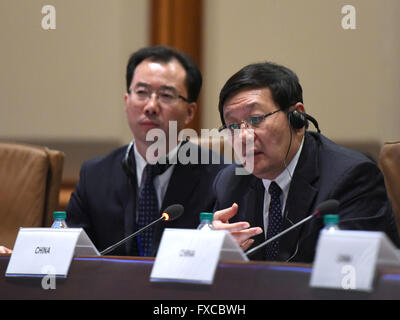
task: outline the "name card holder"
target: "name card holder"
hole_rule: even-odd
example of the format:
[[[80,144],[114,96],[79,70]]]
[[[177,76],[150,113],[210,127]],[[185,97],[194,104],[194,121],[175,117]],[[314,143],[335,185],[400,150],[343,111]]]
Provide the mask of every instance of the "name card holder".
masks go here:
[[[150,281],[164,281],[193,283],[204,284],[212,284],[217,266],[219,261],[248,261],[247,257],[228,231],[224,230],[216,230],[210,231],[187,229],[170,229],[166,228],[164,231],[155,261],[151,272]]]
[[[79,255],[100,255],[86,233],[82,228],[68,228],[64,229],[42,228],[20,228],[6,272],[6,277],[17,277],[44,276],[50,274],[60,277],[66,277],[73,257]]]
[[[377,268],[381,266],[400,266],[400,253],[383,232],[363,231],[329,231],[323,230],[319,239],[311,277],[310,286],[322,288],[332,288],[346,290],[372,291]]]

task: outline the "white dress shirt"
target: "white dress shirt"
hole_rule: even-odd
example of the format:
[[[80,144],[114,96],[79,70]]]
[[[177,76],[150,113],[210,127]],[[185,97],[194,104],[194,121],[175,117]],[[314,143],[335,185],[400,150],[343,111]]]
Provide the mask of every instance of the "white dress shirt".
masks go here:
[[[284,215],[286,203],[289,191],[291,180],[299,158],[303,146],[304,136],[301,144],[297,152],[292,160],[286,167],[280,175],[274,180],[262,179],[265,188],[264,201],[263,219],[264,223],[264,229],[265,237],[267,236],[268,220],[269,209],[271,197],[268,191],[271,182],[275,181],[281,189],[282,191],[280,199],[281,201],[282,216]]]
[[[158,209],[160,210],[168,185],[174,169],[175,165],[173,163],[166,171],[160,175],[155,176],[154,180],[154,184],[155,190],[157,194],[158,205]],[[139,195],[141,187],[141,183],[144,169],[147,164],[146,160],[142,157],[138,151],[137,152],[136,144],[134,144],[134,154],[136,162],[137,185],[138,195]],[[178,151],[179,145],[172,150],[169,154],[170,159],[172,159],[174,154]]]

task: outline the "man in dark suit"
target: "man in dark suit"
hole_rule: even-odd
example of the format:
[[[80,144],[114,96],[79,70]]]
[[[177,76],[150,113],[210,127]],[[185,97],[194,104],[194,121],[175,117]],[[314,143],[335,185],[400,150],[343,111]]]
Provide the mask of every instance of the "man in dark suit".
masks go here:
[[[362,154],[337,145],[319,133],[307,131],[309,119],[319,130],[317,121],[305,112],[302,95],[302,90],[297,77],[292,71],[282,66],[270,63],[260,63],[246,66],[229,79],[220,93],[219,109],[223,125],[221,129],[229,134],[240,143],[247,140],[253,141],[254,145],[251,150],[242,152],[243,164],[251,174],[247,175],[237,175],[235,164],[220,171],[215,180],[214,188],[217,196],[215,219],[214,223],[217,228],[230,230],[238,242],[244,250],[257,245],[303,219],[315,211],[317,205],[328,199],[335,199],[339,201],[340,228],[344,229],[384,231],[391,240],[399,247],[400,242],[390,202],[387,197],[383,177],[375,163]],[[317,240],[323,225],[323,219],[315,218],[256,252],[250,258],[260,260],[312,262],[314,258]]]
[[[176,140],[173,136],[192,120],[197,108],[196,102],[201,88],[202,78],[199,70],[191,58],[181,52],[162,46],[144,48],[134,53],[128,62],[126,76],[127,92],[124,96],[126,116],[135,141],[118,149],[105,156],[91,160],[83,164],[80,175],[80,179],[67,207],[67,226],[72,227],[83,227],[100,252],[147,224],[140,214],[154,215],[147,218],[148,221],[155,220],[165,208],[172,204],[178,203],[184,206],[184,214],[177,220],[160,224],[153,228],[148,235],[150,244],[144,245],[144,237],[138,237],[115,249],[109,254],[118,255],[132,255],[155,256],[164,227],[196,228],[199,223],[199,214],[203,211],[211,211],[215,203],[215,196],[212,192],[212,181],[223,164],[201,164],[200,161],[208,158],[211,163],[219,162],[220,157],[189,142]],[[142,201],[142,194],[154,193],[155,204],[148,204],[149,200]],[[158,138],[159,148],[154,149],[154,136],[161,134]],[[149,186],[146,182],[149,175],[154,175]]]

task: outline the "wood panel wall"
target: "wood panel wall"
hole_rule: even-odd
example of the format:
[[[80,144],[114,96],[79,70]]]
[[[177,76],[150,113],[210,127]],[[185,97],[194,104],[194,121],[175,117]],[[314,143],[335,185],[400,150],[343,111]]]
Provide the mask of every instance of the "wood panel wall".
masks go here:
[[[202,71],[202,30],[203,0],[151,0],[150,19],[149,18],[150,28],[150,41],[151,45],[167,45],[180,50],[191,56]],[[188,126],[200,133],[200,129],[201,101],[201,96],[200,94],[198,111],[194,119]]]

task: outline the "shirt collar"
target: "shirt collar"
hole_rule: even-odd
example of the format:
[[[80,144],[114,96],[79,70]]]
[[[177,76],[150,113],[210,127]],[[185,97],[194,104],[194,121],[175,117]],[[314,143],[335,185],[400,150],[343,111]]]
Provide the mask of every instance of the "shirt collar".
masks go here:
[[[136,164],[136,170],[138,186],[140,186],[143,172],[144,169],[147,164],[147,162],[141,155],[138,151],[136,145],[137,144],[134,144],[133,149],[134,149],[134,153]],[[160,159],[160,163],[166,163],[166,158],[170,159],[174,159],[174,157],[176,157],[178,151],[182,143],[181,141],[175,148],[171,150],[167,156],[163,157]]]
[[[264,183],[265,190],[268,190],[269,186],[272,181],[275,181],[279,186],[285,195],[286,193],[287,195],[290,185],[290,183],[294,173],[296,167],[303,147],[304,141],[304,136],[303,136],[301,144],[298,150],[295,155],[291,161],[282,172],[278,177],[273,180],[266,179],[262,179],[263,185]]]

